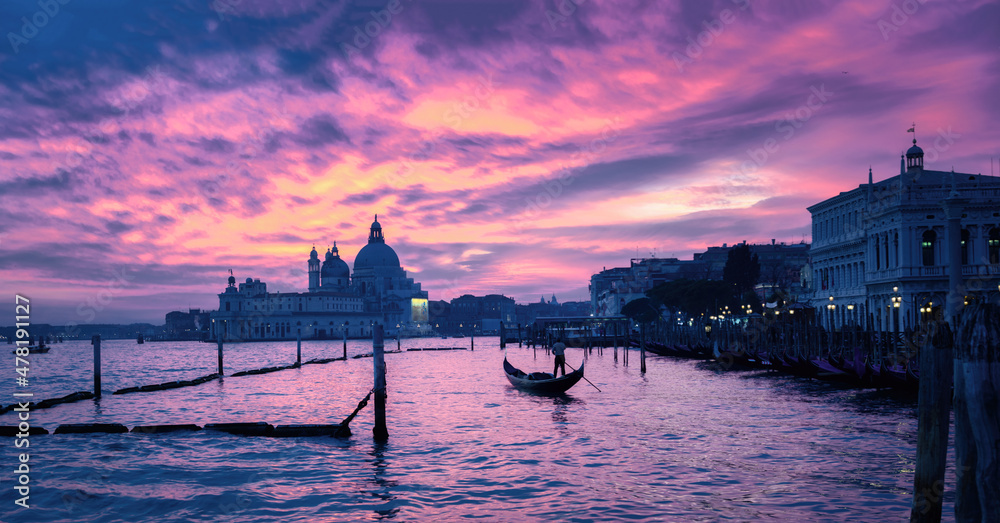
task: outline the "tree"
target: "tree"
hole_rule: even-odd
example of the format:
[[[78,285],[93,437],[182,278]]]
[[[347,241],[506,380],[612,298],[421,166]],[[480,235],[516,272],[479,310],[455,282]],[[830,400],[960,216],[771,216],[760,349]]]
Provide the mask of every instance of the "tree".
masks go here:
[[[624,305],[621,310],[622,314],[639,323],[649,323],[654,321],[659,315],[658,309],[649,298],[644,297],[633,300]]]
[[[660,284],[646,292],[656,305],[663,305],[671,309],[681,311],[692,317],[704,313],[711,315],[718,313],[718,309],[727,306],[734,308],[739,307],[733,299],[732,287],[723,281],[679,279]]]
[[[723,280],[732,287],[742,300],[748,293],[752,292],[760,277],[760,264],[757,255],[751,253],[749,245],[742,243],[734,247],[729,251],[723,273]]]

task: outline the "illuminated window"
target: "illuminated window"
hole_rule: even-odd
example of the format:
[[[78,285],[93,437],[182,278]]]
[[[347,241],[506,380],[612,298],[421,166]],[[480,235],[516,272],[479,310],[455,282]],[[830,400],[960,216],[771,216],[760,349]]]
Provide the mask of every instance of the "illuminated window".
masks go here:
[[[928,230],[923,233],[921,243],[923,263],[924,266],[934,266],[934,246],[936,239],[936,233],[932,230]]]
[[[961,230],[961,259],[963,265],[968,264],[968,244],[970,237],[970,232],[966,229]]]
[[[992,228],[989,234],[987,245],[988,248],[989,264],[996,264],[1000,263],[1000,229],[996,228]]]

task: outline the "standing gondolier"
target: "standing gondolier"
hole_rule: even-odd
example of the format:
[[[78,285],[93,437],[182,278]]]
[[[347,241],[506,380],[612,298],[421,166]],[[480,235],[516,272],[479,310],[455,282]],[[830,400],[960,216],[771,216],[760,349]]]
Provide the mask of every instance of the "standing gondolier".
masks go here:
[[[555,356],[554,365],[553,376],[558,376],[557,370],[562,369],[562,376],[566,375],[565,355],[564,355],[566,346],[559,337],[552,347],[552,351]]]

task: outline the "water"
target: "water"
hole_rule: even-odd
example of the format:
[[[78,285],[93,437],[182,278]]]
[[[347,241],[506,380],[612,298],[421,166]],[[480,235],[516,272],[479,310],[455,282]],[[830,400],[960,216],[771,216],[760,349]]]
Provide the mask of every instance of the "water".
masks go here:
[[[476,351],[387,353],[389,443],[373,443],[371,406],[352,423],[353,438],[254,439],[213,433],[36,436],[31,438],[31,508],[12,511],[11,474],[4,474],[3,520],[107,522],[162,521],[275,521],[446,520],[531,521],[660,520],[664,521],[771,520],[824,521],[906,519],[909,511],[916,432],[915,406],[871,392],[858,392],[765,373],[715,373],[695,363],[651,356],[646,374],[639,373],[638,356],[633,351],[629,368],[614,362],[610,348],[587,359],[586,375],[603,393],[582,381],[561,398],[536,397],[512,389],[502,374],[497,338],[476,338]],[[32,423],[54,430],[61,423],[118,422],[130,427],[141,424],[265,421],[274,424],[337,423],[350,413],[372,386],[372,359],[355,359],[255,376],[234,377],[189,388],[112,396],[116,388],[198,377],[215,371],[215,345],[190,342],[137,344],[126,340],[103,342],[104,398],[33,412]],[[39,400],[91,387],[91,346],[84,342],[66,342],[45,355],[32,355],[31,388]],[[294,362],[295,343],[227,344],[225,356],[227,372]],[[548,370],[550,359],[538,350],[510,348],[509,359],[523,370]],[[303,360],[339,356],[340,342],[303,342]],[[404,346],[468,346],[469,339],[404,340]],[[583,358],[581,349],[568,349],[567,362],[577,367]],[[370,343],[351,342],[349,355],[371,351]],[[3,466],[13,470],[15,450],[11,441]],[[952,518],[952,500],[946,497],[945,518]],[[13,424],[13,412],[0,421]]]

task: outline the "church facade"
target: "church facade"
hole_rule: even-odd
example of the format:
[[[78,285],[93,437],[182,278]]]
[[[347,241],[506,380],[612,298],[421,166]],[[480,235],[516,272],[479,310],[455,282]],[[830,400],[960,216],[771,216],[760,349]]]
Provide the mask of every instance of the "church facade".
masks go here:
[[[230,275],[227,288],[219,295],[219,310],[212,313],[211,338],[235,341],[295,339],[300,333],[303,339],[330,339],[371,337],[372,325],[381,324],[388,335],[400,334],[406,336],[427,335],[432,333],[427,310],[427,294],[402,268],[394,250],[386,244],[382,229],[377,217],[371,225],[368,243],[359,252],[354,261],[353,276],[347,262],[340,257],[336,244],[326,252],[322,262],[314,246],[308,258],[308,292],[284,293],[268,292],[264,282],[251,278],[237,285],[236,278]]]
[[[924,151],[914,142],[901,161],[900,174],[875,183],[870,169],[868,183],[811,206],[813,242],[811,253],[812,286],[815,291],[811,302],[825,327],[834,330],[850,324],[882,331],[901,332],[914,327],[922,320],[942,313],[949,288],[949,258],[946,228],[948,217],[943,204],[952,197],[962,201],[959,213],[961,220],[960,243],[962,286],[959,290],[967,302],[1000,300],[1000,177],[924,169]]]

